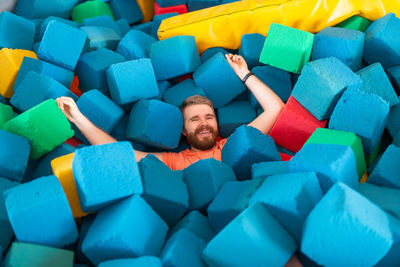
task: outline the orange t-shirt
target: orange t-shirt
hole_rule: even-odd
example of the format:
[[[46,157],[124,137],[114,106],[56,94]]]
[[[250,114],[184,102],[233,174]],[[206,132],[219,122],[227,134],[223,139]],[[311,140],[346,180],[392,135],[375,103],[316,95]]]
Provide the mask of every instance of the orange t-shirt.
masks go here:
[[[213,158],[217,160],[221,161],[221,151],[227,140],[226,138],[218,141],[214,147],[208,150],[203,151],[193,152],[189,149],[187,149],[178,153],[170,152],[162,152],[162,159],[163,163],[167,165],[170,169],[175,170],[182,170],[192,164],[202,159]]]

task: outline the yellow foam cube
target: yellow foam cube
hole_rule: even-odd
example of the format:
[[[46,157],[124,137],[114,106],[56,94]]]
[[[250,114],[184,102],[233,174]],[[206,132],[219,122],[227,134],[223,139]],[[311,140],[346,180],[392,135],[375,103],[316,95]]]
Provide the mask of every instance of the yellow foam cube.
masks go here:
[[[367,182],[368,176],[369,178],[368,172],[365,172],[361,179],[359,183],[363,183]]]
[[[151,21],[154,16],[154,4],[155,0],[137,0],[137,4],[138,4],[141,10],[144,17],[145,18],[141,21],[143,22],[146,22]]]
[[[37,55],[33,52],[29,50],[18,49],[14,49],[2,48],[0,51],[0,93],[3,97],[7,98],[11,98],[13,94],[13,88],[16,77],[24,57],[29,57],[37,59]]]
[[[83,217],[89,213],[82,211],[73,175],[72,168],[72,164],[74,153],[71,153],[66,155],[56,158],[51,161],[51,166],[54,174],[60,182],[66,195],[74,217],[75,218]]]

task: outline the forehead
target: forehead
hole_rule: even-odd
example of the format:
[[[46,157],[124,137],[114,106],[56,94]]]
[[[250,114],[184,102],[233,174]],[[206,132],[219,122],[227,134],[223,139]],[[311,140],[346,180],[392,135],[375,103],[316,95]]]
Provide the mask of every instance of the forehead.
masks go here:
[[[197,115],[200,116],[205,116],[203,115],[211,114],[215,115],[214,111],[209,105],[205,104],[195,104],[193,105],[187,106],[183,111],[183,115],[184,119],[186,119]]]

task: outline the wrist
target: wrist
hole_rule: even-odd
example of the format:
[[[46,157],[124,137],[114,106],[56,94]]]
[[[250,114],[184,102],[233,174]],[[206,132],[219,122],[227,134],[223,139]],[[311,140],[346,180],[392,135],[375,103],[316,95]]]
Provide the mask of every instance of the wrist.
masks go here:
[[[252,73],[254,72],[248,71],[249,72],[245,75],[244,76],[241,80],[244,85],[248,79],[252,76],[256,74]]]

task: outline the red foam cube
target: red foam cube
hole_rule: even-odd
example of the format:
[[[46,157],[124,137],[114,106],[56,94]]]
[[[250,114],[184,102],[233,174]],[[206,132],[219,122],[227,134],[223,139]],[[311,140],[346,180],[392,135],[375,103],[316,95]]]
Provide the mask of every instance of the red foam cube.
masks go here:
[[[154,5],[154,14],[157,15],[163,14],[176,12],[180,14],[183,14],[188,12],[187,7],[185,4],[173,6],[167,7],[161,7],[155,0]]]
[[[287,149],[293,152],[297,152],[301,149],[304,144],[314,131],[318,128],[323,128],[326,126],[327,120],[319,121],[310,113],[294,98],[290,96],[287,102],[285,107],[282,111],[277,120],[275,124],[271,130],[270,135],[274,140],[278,144]]]

